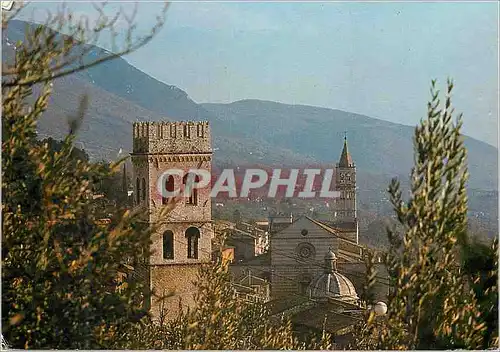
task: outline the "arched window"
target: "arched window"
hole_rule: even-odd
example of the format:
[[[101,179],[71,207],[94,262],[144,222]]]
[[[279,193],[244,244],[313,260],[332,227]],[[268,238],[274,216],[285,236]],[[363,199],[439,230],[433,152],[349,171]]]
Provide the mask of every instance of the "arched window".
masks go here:
[[[136,178],[136,190],[135,188],[136,194],[136,203],[139,204],[141,200],[140,195],[141,190],[140,187],[140,179],[138,178]]]
[[[184,137],[186,138],[190,138],[190,126],[188,125],[184,125],[183,127]]]
[[[187,241],[187,258],[192,259],[198,259],[198,245],[200,234],[199,228],[191,227],[186,230],[185,234]]]
[[[175,188],[174,189],[175,184],[174,177],[171,175],[169,175],[165,182],[165,190],[168,192],[173,192]],[[162,204],[165,205],[168,203],[168,197],[166,197],[162,196]]]
[[[142,200],[145,201],[146,199],[146,181],[144,177],[142,180]]]
[[[197,189],[193,187],[193,183],[198,183],[200,180],[199,175],[195,175],[193,179],[192,175],[190,178],[190,174],[186,174],[183,179],[183,183],[187,192],[189,192],[189,197],[186,198],[186,204],[191,205],[197,205],[198,203],[198,198]]]
[[[164,232],[163,237],[163,259],[174,259],[174,235],[172,231],[168,230]]]

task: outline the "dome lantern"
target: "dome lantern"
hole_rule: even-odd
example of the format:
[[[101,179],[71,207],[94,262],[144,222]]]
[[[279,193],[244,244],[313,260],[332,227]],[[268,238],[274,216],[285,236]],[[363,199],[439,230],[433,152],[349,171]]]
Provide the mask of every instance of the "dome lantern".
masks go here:
[[[335,253],[334,253],[331,248],[328,253],[325,256],[325,273],[328,274],[332,274],[337,271],[337,265],[336,263],[337,259]]]

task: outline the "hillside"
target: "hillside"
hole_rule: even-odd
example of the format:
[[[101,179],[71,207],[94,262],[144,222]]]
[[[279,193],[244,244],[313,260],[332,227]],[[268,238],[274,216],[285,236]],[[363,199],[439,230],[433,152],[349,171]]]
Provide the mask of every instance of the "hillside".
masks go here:
[[[342,145],[344,131],[347,131],[350,150],[359,169],[367,173],[399,176],[408,174],[413,164],[413,141],[414,127],[406,126],[343,111],[308,106],[280,104],[273,102],[253,100],[246,100],[227,104],[201,104],[219,117],[216,123],[225,124],[228,134],[245,138],[252,137],[261,142],[272,141],[274,146],[288,149],[298,154],[314,156],[319,162],[330,163],[338,158]],[[465,144],[469,152],[469,164],[471,176],[470,187],[489,190],[497,188],[497,149],[487,144],[466,136]]]
[[[40,137],[62,138],[67,131],[66,117],[74,113],[83,94],[88,94],[91,102],[78,138],[81,145],[93,159],[115,158],[119,150],[130,151],[132,144],[131,134],[133,122],[139,120],[207,120],[211,122],[216,165],[220,167],[253,164],[278,165],[282,167],[292,167],[297,165],[320,164],[333,166],[338,159],[341,151],[343,132],[347,130],[350,150],[358,169],[359,201],[360,210],[384,215],[391,211],[384,192],[392,176],[397,176],[407,180],[413,161],[412,139],[414,128],[344,111],[307,106],[282,104],[268,101],[247,100],[226,104],[198,104],[188,97],[187,93],[174,86],[163,83],[151,77],[129,64],[122,57],[74,75],[57,80],[54,85],[54,92],[48,109],[39,124]],[[496,224],[497,214],[497,149],[485,143],[466,137],[465,142],[469,152],[471,211]],[[26,22],[12,20],[2,38],[2,51],[4,60],[12,58],[14,42],[23,38]],[[106,51],[97,47],[92,47],[87,60],[104,55]]]

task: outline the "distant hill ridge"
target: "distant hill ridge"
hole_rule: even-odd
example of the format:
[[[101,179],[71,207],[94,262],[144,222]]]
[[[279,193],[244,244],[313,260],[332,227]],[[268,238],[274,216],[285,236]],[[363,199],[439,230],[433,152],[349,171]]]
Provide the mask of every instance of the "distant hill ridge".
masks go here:
[[[117,58],[74,75],[57,80],[49,108],[39,126],[41,136],[51,136],[60,138],[68,131],[64,122],[67,115],[75,111],[81,94],[89,94],[91,103],[78,138],[83,148],[94,158],[115,158],[120,148],[130,152],[132,142],[131,133],[131,123],[140,120],[164,121],[166,115],[171,120],[209,120],[212,126],[216,165],[229,165],[261,164],[291,166],[295,165],[318,164],[332,165],[337,161],[341,151],[343,132],[347,129],[349,147],[358,168],[361,182],[380,190],[380,180],[384,180],[384,190],[391,176],[407,177],[413,163],[413,127],[407,126],[344,111],[303,105],[294,105],[251,99],[238,101],[228,104],[197,104],[181,89],[158,81],[131,65],[122,58]],[[497,149],[488,144],[465,136],[465,143],[469,151],[470,188],[481,190],[497,190]],[[10,22],[7,30],[3,31],[3,57],[12,57],[14,41],[23,40],[25,27],[34,25],[18,20]],[[88,59],[93,59],[106,54],[106,50],[93,46]]]

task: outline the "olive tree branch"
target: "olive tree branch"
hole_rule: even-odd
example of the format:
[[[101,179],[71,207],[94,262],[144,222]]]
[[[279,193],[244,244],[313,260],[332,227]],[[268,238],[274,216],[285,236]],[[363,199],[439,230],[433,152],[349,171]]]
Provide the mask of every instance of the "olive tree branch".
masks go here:
[[[28,86],[49,81],[82,71],[107,61],[112,60],[132,52],[149,43],[165,23],[165,15],[169,6],[167,2],[161,14],[157,18],[157,22],[148,35],[133,41],[132,34],[136,27],[133,23],[137,10],[137,4],[132,15],[128,16],[120,10],[110,21],[103,11],[105,4],[100,7],[94,6],[100,14],[95,27],[89,31],[88,18],[83,15],[77,23],[73,24],[71,14],[60,13],[48,22],[56,25],[59,32],[65,24],[71,34],[63,36],[62,42],[56,42],[57,30],[50,30],[48,35],[42,35],[43,31],[35,31],[34,39],[30,40],[33,48],[23,48],[25,52],[56,51],[56,56],[65,58],[52,65],[48,73],[22,78],[15,77],[3,83],[3,87]],[[97,59],[89,63],[83,63],[84,56],[94,49],[92,45],[98,41],[99,34],[107,29],[111,32],[113,49],[117,49],[115,41],[117,35],[114,26],[119,18],[122,13],[128,26],[125,49]],[[24,65],[16,63],[15,68],[4,67],[2,76],[11,76],[20,74]],[[86,39],[86,34],[90,31],[94,33],[91,40]],[[78,66],[64,69],[78,61]],[[77,48],[77,53],[71,54]],[[49,42],[52,47],[47,48]],[[20,55],[16,55],[16,61]],[[28,53],[27,57],[31,57]]]

